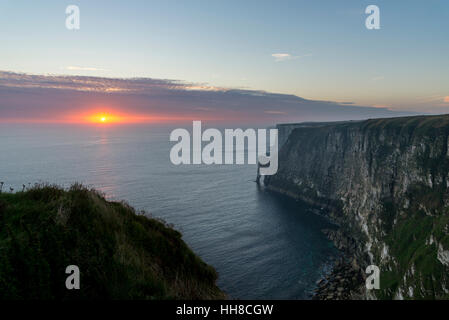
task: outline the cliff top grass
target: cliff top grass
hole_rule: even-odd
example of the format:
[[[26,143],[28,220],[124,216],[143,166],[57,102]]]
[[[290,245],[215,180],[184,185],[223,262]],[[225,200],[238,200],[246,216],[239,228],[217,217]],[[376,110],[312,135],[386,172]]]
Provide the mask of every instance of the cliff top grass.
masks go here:
[[[400,117],[396,118],[374,119],[366,120],[361,124],[364,129],[380,129],[393,130],[398,133],[405,133],[424,134],[429,134],[433,131],[444,129],[446,131],[449,127],[449,115],[435,115],[433,116],[422,116]]]
[[[393,130],[399,133],[404,132],[408,133],[412,132],[417,133],[428,133],[432,130],[444,128],[449,128],[449,114],[445,114],[441,115],[434,115],[412,116],[385,118],[363,120],[351,121],[319,122],[308,122],[293,124],[280,124],[277,126],[287,126],[294,125],[298,127],[295,129],[306,129],[314,128],[318,130],[325,128],[329,129],[338,128],[360,128],[364,130],[369,129],[380,129]]]
[[[39,185],[25,192],[11,193],[0,193],[0,299],[212,299],[225,297],[215,284],[218,275],[213,268],[205,263],[189,249],[182,239],[181,234],[161,221],[137,213],[128,204],[108,201],[97,191],[88,189],[76,183],[69,189],[65,190],[57,186]],[[80,270],[80,290],[68,290],[65,285],[66,277],[65,270],[68,265],[77,265]]]

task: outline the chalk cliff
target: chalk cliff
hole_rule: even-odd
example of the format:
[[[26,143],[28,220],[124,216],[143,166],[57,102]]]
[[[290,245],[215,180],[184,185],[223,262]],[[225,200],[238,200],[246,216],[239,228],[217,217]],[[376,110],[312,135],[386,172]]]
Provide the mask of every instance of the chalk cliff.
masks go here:
[[[449,116],[440,116],[427,116],[380,119],[352,122],[283,125],[279,125],[280,133],[279,169],[276,175],[265,177],[264,183],[268,189],[282,192],[328,209],[328,217],[339,224],[343,232],[357,240],[357,255],[360,265],[376,264],[380,269],[381,290],[366,291],[367,296],[384,299],[398,299],[417,298],[436,299],[449,298]]]

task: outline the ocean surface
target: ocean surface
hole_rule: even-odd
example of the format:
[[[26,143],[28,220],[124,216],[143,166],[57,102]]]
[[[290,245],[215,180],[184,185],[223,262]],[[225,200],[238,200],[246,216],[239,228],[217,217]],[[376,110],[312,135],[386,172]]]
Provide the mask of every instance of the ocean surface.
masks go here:
[[[81,182],[104,192],[109,199],[124,200],[139,210],[144,210],[152,215],[163,219],[182,232],[183,238],[193,250],[218,271],[219,275],[218,285],[232,298],[243,299],[308,299],[316,282],[330,265],[337,252],[320,230],[331,226],[323,218],[312,213],[308,207],[292,199],[264,190],[255,183],[256,165],[190,165],[174,166],[169,159],[169,152],[174,143],[169,141],[169,134],[173,128],[154,126],[115,126],[35,125],[0,124],[0,180],[5,182],[4,191],[11,187],[18,191],[25,185],[41,182],[57,183],[66,187],[75,182]]]

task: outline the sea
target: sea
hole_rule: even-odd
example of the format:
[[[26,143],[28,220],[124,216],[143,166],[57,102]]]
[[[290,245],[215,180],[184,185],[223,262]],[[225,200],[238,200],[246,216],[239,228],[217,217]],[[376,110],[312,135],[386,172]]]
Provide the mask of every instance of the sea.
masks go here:
[[[333,227],[328,221],[313,212],[307,205],[282,195],[268,191],[255,183],[257,169],[255,165],[173,165],[170,160],[170,151],[175,142],[170,142],[170,132],[177,126],[163,125],[89,125],[33,124],[0,124],[0,181],[4,182],[3,192],[18,191],[38,183],[50,183],[68,187],[76,181],[103,192],[108,199],[127,202],[138,211],[143,211],[150,216],[160,218],[172,225],[183,234],[184,241],[206,262],[214,267],[219,275],[217,284],[232,299],[310,299],[316,282],[328,271],[338,254],[337,250],[320,230]]]

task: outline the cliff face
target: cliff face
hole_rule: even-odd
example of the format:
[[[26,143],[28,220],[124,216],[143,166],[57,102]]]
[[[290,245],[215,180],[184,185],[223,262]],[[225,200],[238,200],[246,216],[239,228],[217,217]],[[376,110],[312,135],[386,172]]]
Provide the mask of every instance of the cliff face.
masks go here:
[[[329,217],[339,224],[343,230],[358,241],[359,257],[366,256],[360,264],[374,264],[380,267],[381,290],[371,290],[368,294],[380,298],[449,298],[449,116],[431,116],[383,119],[308,126],[298,126],[291,131],[279,154],[279,169],[276,175],[266,177],[264,183],[269,188],[330,209]]]

